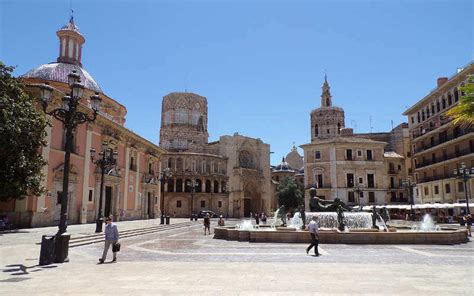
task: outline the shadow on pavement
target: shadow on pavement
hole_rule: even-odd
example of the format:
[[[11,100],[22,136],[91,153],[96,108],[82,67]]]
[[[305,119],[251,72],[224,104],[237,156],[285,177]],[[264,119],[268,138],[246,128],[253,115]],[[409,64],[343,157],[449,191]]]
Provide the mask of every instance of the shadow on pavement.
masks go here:
[[[56,268],[58,266],[56,265],[52,265],[40,266],[38,265],[26,266],[22,264],[9,264],[11,265],[6,265],[7,269],[3,269],[3,272],[8,273],[15,276],[25,275],[30,273],[31,272],[37,272],[46,269]]]

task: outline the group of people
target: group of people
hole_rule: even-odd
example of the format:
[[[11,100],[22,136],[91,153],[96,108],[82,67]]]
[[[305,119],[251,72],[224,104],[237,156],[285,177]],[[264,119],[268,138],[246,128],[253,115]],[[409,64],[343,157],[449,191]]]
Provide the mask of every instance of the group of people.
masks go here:
[[[267,218],[266,214],[262,212],[261,214],[257,213],[253,214],[251,211],[250,216],[250,218],[254,218],[255,220],[256,225],[259,225],[261,221],[263,225],[265,225],[267,220]]]

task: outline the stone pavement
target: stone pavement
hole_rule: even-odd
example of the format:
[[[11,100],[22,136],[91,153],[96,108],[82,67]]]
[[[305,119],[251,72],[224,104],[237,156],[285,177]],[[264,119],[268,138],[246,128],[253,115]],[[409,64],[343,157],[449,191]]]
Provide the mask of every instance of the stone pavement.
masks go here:
[[[72,248],[68,251],[71,262],[41,267],[37,266],[40,248],[38,244],[42,234],[54,234],[56,227],[21,230],[17,233],[0,235],[0,294],[5,295],[126,295],[287,295],[293,293],[308,295],[361,294],[394,295],[463,295],[473,294],[474,284],[474,255],[472,242],[451,246],[397,245],[320,245],[321,257],[307,256],[304,250],[307,245],[255,243],[217,240],[203,234],[202,219],[190,227],[166,230],[151,234],[122,239],[122,247],[117,263],[96,264],[103,247],[102,243]],[[158,220],[118,222],[119,231],[158,225]],[[92,234],[95,226],[91,224],[69,226],[68,231],[74,236]],[[184,223],[190,220],[172,218],[172,223]],[[237,222],[228,220],[228,225]],[[212,221],[213,228],[217,221]]]

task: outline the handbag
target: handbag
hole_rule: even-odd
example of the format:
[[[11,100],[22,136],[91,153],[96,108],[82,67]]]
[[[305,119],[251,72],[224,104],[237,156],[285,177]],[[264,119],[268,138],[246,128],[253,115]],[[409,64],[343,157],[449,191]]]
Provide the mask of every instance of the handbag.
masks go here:
[[[112,251],[115,252],[119,252],[120,250],[121,245],[118,241],[117,243],[114,243],[112,247]]]

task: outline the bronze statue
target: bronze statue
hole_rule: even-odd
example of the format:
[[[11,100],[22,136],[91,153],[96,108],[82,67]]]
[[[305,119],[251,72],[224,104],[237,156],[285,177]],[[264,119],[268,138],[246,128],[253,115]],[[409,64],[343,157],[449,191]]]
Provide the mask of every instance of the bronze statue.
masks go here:
[[[345,230],[344,217],[344,213],[343,215],[344,209],[340,205],[337,209],[337,216],[338,224],[338,228],[340,231],[344,231]]]
[[[309,189],[310,199],[309,203],[310,207],[310,211],[313,212],[336,212],[340,208],[344,211],[353,211],[353,209],[344,203],[338,198],[334,200],[325,200],[321,199],[316,196],[316,190],[315,188],[311,188]]]
[[[285,206],[283,205],[276,211],[278,211],[277,214],[277,218],[281,219],[282,223],[281,227],[282,226],[286,226],[286,213]]]

